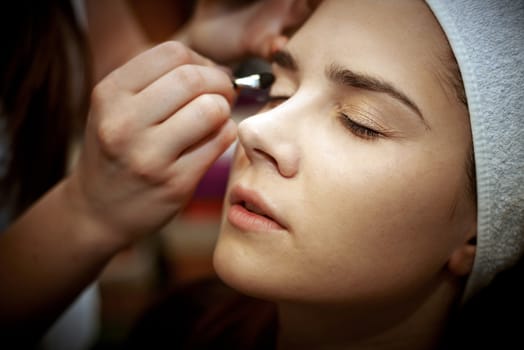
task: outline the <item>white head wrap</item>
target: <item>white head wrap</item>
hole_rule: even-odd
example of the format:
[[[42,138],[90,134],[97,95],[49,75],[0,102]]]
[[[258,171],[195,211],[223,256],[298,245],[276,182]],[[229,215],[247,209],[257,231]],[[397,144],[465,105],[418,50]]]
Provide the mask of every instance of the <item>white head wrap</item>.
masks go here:
[[[518,0],[426,0],[446,34],[460,68],[467,96],[473,139],[476,167],[478,207],[477,247],[473,270],[468,280],[464,296],[465,301],[488,284],[500,272],[514,265],[524,254],[524,1]]]

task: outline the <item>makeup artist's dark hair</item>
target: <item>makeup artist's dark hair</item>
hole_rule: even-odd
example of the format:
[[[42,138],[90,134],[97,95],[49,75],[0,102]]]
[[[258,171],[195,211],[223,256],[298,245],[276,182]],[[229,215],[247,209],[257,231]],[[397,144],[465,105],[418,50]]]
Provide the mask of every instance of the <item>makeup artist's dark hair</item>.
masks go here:
[[[0,117],[4,128],[2,137],[7,137],[7,156],[4,175],[1,179],[2,190],[0,199],[3,206],[9,206],[11,216],[15,216],[25,209],[63,177],[66,170],[69,149],[72,139],[82,128],[84,119],[87,113],[91,86],[89,57],[87,40],[77,22],[70,0],[18,0],[2,2],[0,6],[0,17],[2,52],[0,56]]]

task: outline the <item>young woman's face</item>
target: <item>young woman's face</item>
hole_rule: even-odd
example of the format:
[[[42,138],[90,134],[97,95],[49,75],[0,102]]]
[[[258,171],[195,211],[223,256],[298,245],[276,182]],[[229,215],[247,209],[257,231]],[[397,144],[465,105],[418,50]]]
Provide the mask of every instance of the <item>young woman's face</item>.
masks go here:
[[[260,113],[239,123],[239,142],[229,182],[221,231],[214,257],[214,264],[219,276],[232,286],[249,294],[270,299],[317,303],[399,302],[424,295],[445,277],[447,263],[452,253],[465,242],[468,234],[474,228],[475,206],[468,191],[467,162],[471,141],[467,110],[457,97],[449,67],[452,61],[447,41],[431,12],[422,1],[354,1],[324,1],[313,16],[290,41],[284,51],[275,56],[274,71],[277,79],[271,90],[273,101]]]

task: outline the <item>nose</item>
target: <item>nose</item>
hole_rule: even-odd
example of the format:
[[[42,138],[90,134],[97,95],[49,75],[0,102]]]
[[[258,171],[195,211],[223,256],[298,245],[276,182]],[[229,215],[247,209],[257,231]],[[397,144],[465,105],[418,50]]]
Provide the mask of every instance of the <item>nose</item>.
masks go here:
[[[277,171],[282,177],[291,178],[297,175],[299,170],[300,157],[298,141],[292,133],[294,129],[283,120],[278,118],[270,112],[266,112],[248,118],[239,123],[238,128],[239,141],[244,150],[247,157],[251,163],[255,166],[269,167]]]

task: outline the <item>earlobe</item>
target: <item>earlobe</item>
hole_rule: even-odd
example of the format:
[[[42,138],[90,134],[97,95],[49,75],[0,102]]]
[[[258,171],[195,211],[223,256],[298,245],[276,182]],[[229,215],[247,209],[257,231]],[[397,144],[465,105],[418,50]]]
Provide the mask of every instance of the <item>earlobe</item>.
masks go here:
[[[455,250],[449,258],[447,266],[449,271],[453,274],[459,277],[466,276],[472,271],[476,250],[476,234],[466,242]]]

